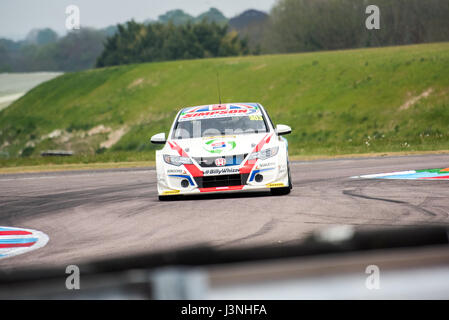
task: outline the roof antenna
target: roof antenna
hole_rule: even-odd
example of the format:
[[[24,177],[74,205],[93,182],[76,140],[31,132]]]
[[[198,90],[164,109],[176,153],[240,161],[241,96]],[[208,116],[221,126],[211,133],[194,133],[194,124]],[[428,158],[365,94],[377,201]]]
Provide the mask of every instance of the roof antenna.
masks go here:
[[[222,104],[221,99],[220,81],[219,80],[219,72],[217,71],[217,86],[218,92],[219,102],[220,106]]]

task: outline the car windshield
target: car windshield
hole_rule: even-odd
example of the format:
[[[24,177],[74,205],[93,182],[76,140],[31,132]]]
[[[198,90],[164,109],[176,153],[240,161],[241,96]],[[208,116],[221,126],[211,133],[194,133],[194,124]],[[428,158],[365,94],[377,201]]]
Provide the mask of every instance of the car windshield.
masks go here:
[[[173,135],[173,139],[182,139],[206,137],[221,135],[235,135],[257,133],[264,133],[268,131],[265,119],[262,115],[257,115],[253,116],[236,116],[195,120],[177,122]]]

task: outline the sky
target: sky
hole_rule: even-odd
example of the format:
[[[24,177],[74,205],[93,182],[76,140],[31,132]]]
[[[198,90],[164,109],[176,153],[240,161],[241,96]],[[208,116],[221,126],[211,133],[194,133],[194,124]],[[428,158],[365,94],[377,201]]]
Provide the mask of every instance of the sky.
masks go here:
[[[66,6],[75,5],[79,7],[81,26],[87,26],[101,28],[134,19],[141,22],[149,18],[156,20],[158,16],[170,10],[181,9],[190,14],[195,16],[213,7],[218,8],[223,14],[229,18],[241,13],[247,9],[255,9],[268,12],[277,0],[0,0],[0,37],[9,38],[15,40],[23,39],[31,29],[49,27],[61,34],[65,33],[65,23],[67,16],[65,12]]]

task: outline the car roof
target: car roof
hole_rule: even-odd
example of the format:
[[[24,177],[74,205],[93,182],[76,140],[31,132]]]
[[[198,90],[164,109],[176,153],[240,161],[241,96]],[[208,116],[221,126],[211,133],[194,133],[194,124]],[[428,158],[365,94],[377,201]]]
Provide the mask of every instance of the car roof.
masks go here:
[[[203,108],[220,106],[224,106],[227,108],[231,107],[229,106],[240,105],[245,105],[253,107],[260,107],[262,106],[258,103],[252,102],[248,103],[246,102],[244,103],[240,102],[236,102],[234,103],[230,103],[214,104],[204,105],[192,106],[184,108],[181,110],[182,112],[190,110],[196,108]]]

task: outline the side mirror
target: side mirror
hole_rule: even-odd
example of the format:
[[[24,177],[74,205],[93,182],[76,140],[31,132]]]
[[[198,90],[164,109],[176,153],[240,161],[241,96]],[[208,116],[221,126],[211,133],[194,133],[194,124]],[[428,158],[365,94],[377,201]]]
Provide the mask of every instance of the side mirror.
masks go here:
[[[282,135],[286,135],[291,133],[292,131],[291,127],[285,125],[280,124],[276,126],[276,131],[277,135],[281,136]]]
[[[151,143],[156,144],[165,144],[166,142],[166,140],[165,133],[160,133],[151,137]]]

